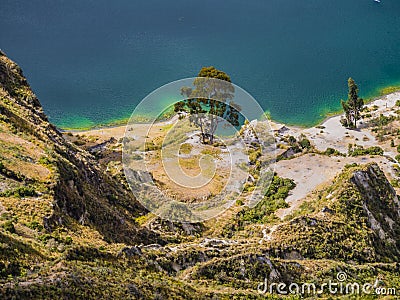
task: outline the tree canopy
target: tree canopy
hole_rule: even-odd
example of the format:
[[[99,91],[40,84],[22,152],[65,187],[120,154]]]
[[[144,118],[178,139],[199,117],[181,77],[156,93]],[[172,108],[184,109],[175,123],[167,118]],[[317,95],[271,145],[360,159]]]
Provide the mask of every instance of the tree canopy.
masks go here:
[[[348,82],[348,89],[349,89],[347,101],[341,100],[341,104],[343,109],[345,113],[345,118],[341,120],[342,125],[346,127],[353,128],[357,128],[357,122],[360,118],[360,112],[362,111],[364,104],[364,100],[358,96],[359,89],[357,85],[353,79],[349,77]]]
[[[224,120],[228,122],[233,126],[239,126],[239,116],[241,108],[233,102],[234,94],[235,90],[230,78],[226,73],[211,66],[202,68],[193,83],[194,88],[190,87],[181,87],[181,94],[187,98],[174,104],[174,111],[179,113],[186,112],[189,116],[190,122],[198,126],[201,132],[201,141],[205,144],[214,144],[214,136],[219,124]],[[220,80],[209,80],[211,78]]]

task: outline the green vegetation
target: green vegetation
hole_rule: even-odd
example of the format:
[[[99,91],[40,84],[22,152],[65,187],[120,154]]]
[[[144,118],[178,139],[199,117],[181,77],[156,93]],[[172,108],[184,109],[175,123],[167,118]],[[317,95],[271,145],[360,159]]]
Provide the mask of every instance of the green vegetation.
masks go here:
[[[33,230],[35,230],[39,231],[39,232],[43,230],[43,225],[41,224],[37,221],[33,221],[25,225],[29,228]]]
[[[193,146],[194,145],[187,143],[183,143],[185,144],[182,144],[179,150],[181,154],[190,154],[191,150],[192,152]]]
[[[305,257],[346,260],[353,260],[363,263],[381,261],[389,262],[395,260],[399,253],[398,245],[394,242],[389,242],[382,239],[376,239],[376,232],[370,229],[371,218],[373,217],[388,237],[397,234],[400,229],[398,225],[391,227],[387,220],[389,216],[398,219],[393,214],[397,208],[393,201],[395,195],[383,173],[375,163],[364,166],[348,167],[344,172],[336,177],[333,184],[318,194],[316,200],[311,202],[305,202],[300,209],[292,218],[291,222],[285,225],[280,233],[280,239],[285,242],[287,246],[297,249]],[[330,201],[333,194],[336,201]],[[385,247],[378,247],[385,243]]]
[[[304,134],[301,134],[298,139],[298,140],[293,136],[287,136],[283,138],[283,142],[284,141],[289,144],[290,147],[283,153],[277,156],[277,161],[283,160],[287,160],[295,157],[295,154],[304,152],[305,153],[310,152],[314,152],[319,153],[315,149],[311,143],[306,137]],[[281,147],[284,149],[285,147],[286,146]]]
[[[52,165],[52,161],[47,157],[46,156],[42,156],[38,161],[38,163],[44,166],[50,166]]]
[[[304,149],[309,149],[311,148],[311,144],[309,140],[305,138],[301,139],[299,142],[300,146]]]
[[[397,117],[390,115],[392,116],[386,116],[382,114],[380,114],[380,116],[376,118],[370,120],[370,124],[373,126],[378,127],[382,127],[387,125],[394,121],[396,118]]]
[[[0,197],[8,197],[13,196],[19,198],[28,197],[32,197],[36,195],[36,192],[34,188],[30,186],[20,186],[14,189],[8,190],[7,190],[1,193],[0,192]]]
[[[400,135],[400,129],[395,126],[394,123],[399,120],[399,116],[393,115],[393,114],[386,116],[382,114],[379,115],[381,116],[369,120],[369,123],[372,127],[373,125],[372,132],[376,133],[376,138],[377,136],[378,141],[383,142],[387,140],[390,140],[390,144],[393,148],[396,144],[396,140]]]
[[[180,113],[185,112],[189,114],[190,121],[200,129],[202,138],[202,143],[214,144],[214,135],[222,118],[226,120],[233,126],[239,126],[239,113],[241,108],[232,101],[234,97],[234,87],[231,83],[230,77],[225,73],[213,67],[205,67],[200,70],[197,78],[193,82],[195,89],[187,87],[182,87],[181,94],[187,99],[174,104],[174,111]],[[219,79],[211,85],[207,83],[211,80],[207,78]]]
[[[364,100],[358,97],[358,88],[356,84],[352,78],[348,78],[348,89],[349,89],[347,101],[341,100],[341,104],[343,109],[345,113],[345,119],[342,119],[342,126],[352,128],[357,128],[357,122],[360,118],[360,112],[362,111],[364,104]]]
[[[160,150],[161,148],[161,146],[160,145],[156,145],[153,140],[146,140],[145,145],[145,151],[151,151]]]
[[[363,166],[351,163],[328,185],[315,192],[287,220],[281,220],[275,215],[278,209],[288,207],[286,200],[295,183],[291,180],[275,176],[263,199],[253,209],[245,206],[264,159],[259,144],[253,143],[249,148],[250,163],[242,167],[250,173],[244,196],[220,217],[200,224],[176,223],[163,220],[143,209],[129,191],[121,166],[121,157],[95,158],[73,144],[64,140],[42,114],[40,104],[29,88],[18,66],[9,60],[0,51],[0,189],[0,294],[2,299],[263,299],[267,296],[258,294],[256,286],[266,278],[274,282],[314,282],[317,286],[335,278],[338,271],[347,272],[350,281],[374,283],[377,278],[386,286],[400,287],[400,272],[398,267],[400,226],[398,203],[392,188],[381,170],[374,164]],[[304,137],[287,137],[289,146],[305,152],[313,151],[311,143]],[[361,149],[352,146],[352,153],[381,154],[381,149]],[[202,153],[218,157],[221,150],[212,146],[204,146]],[[183,142],[186,137],[184,130],[178,129],[172,138],[173,142]],[[157,149],[160,143],[155,137],[146,148]],[[282,297],[267,295],[270,299],[301,299],[295,296]],[[393,164],[393,173],[399,178],[400,170],[399,164]],[[325,155],[339,155],[338,150],[327,148]],[[392,139],[398,147],[397,129],[394,125]],[[188,145],[183,145],[180,153],[189,153],[192,148]],[[382,128],[392,125],[381,119]],[[396,186],[400,183],[396,177],[392,182]],[[331,295],[320,295],[321,299]]]
[[[11,233],[16,233],[16,232],[13,222],[10,220],[7,221],[2,224],[2,228],[7,231]]]
[[[244,225],[251,223],[267,223],[274,219],[273,214],[279,209],[288,207],[288,205],[285,201],[290,191],[296,186],[293,180],[279,177],[275,175],[272,181],[270,186],[264,197],[255,207],[251,209],[247,208],[240,212],[236,218],[237,222],[236,226],[242,229]]]
[[[363,147],[359,145],[355,145],[349,144],[348,155],[350,156],[354,156],[373,155],[383,155],[384,152],[383,149],[378,146],[374,146],[367,148],[363,148]]]
[[[334,155],[332,156],[345,156],[345,154],[343,154],[339,151],[335,149],[331,148],[328,147],[323,153],[325,155],[330,156]]]
[[[400,91],[400,86],[389,86],[387,87],[386,87],[380,90],[380,94],[381,96],[391,94],[395,92]]]

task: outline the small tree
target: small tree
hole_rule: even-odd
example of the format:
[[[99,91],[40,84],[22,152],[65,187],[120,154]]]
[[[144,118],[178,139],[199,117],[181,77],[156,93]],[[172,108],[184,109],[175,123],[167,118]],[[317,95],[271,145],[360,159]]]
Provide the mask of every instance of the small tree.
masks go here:
[[[174,106],[174,111],[179,113],[184,112],[188,113],[190,122],[198,126],[201,132],[202,139],[202,143],[214,144],[214,135],[219,125],[223,119],[227,121],[235,127],[239,125],[239,113],[241,108],[236,104],[232,100],[234,96],[234,87],[229,76],[225,73],[213,67],[205,67],[200,70],[197,78],[193,82],[194,88],[186,87],[182,87],[181,94],[188,99],[177,102]],[[220,80],[211,80],[208,78],[214,78]],[[227,103],[228,99],[231,102]]]
[[[341,104],[345,113],[345,119],[342,120],[342,125],[346,127],[353,128],[357,128],[357,122],[360,118],[360,112],[362,111],[364,104],[364,99],[359,98],[358,94],[359,90],[355,82],[352,78],[348,78],[348,86],[349,90],[348,97],[347,101],[341,100]]]

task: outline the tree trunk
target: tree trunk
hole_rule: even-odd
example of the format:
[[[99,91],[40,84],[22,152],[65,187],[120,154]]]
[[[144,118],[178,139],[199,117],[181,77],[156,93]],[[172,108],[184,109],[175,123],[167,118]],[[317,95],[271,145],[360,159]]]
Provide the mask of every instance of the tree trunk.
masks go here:
[[[203,128],[203,127],[204,126],[200,125],[202,139],[201,143],[202,142],[204,145],[205,143],[205,134]]]

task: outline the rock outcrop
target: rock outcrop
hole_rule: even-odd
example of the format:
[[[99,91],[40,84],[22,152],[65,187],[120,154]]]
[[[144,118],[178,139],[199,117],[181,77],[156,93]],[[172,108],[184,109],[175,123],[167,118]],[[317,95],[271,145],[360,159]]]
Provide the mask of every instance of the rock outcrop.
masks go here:
[[[365,166],[351,168],[338,175],[333,185],[326,192],[319,195],[321,201],[318,205],[314,203],[315,213],[297,217],[290,222],[279,227],[275,234],[275,246],[279,248],[281,253],[285,249],[299,251],[301,255],[307,258],[318,258],[365,262],[396,262],[400,254],[400,208],[398,198],[393,188],[377,164],[373,163]]]
[[[18,137],[40,146],[33,151],[44,153],[42,159],[46,160],[47,167],[52,170],[52,177],[41,182],[46,188],[46,193],[52,200],[53,211],[44,218],[44,226],[49,232],[58,226],[68,226],[75,221],[92,227],[99,231],[106,239],[113,242],[138,243],[148,243],[159,241],[158,237],[151,232],[137,227],[134,222],[135,217],[145,213],[144,209],[134,198],[131,192],[101,169],[91,154],[66,141],[56,127],[49,122],[38,99],[31,90],[20,68],[13,62],[6,57],[4,53],[0,51],[0,110],[3,123],[10,131],[7,135],[7,144],[12,143]],[[38,159],[34,157],[35,153],[25,153],[21,150],[20,156],[31,160],[32,164],[38,164]],[[15,165],[17,158],[8,162]]]

